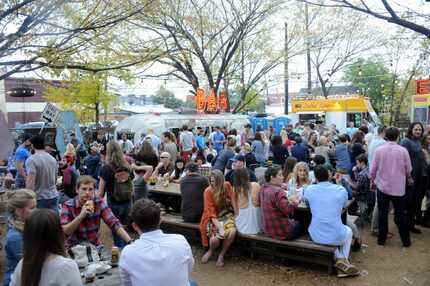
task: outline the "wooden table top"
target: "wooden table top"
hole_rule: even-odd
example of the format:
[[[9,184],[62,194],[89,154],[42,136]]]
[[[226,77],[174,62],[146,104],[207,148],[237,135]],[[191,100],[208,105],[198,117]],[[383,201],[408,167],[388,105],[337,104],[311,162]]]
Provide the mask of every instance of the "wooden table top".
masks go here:
[[[170,182],[167,189],[164,189],[163,182],[158,182],[154,185],[152,185],[148,184],[149,188],[149,192],[153,194],[166,195],[177,196],[181,197],[180,186],[179,184]],[[311,211],[310,210],[303,201],[298,206],[297,210],[307,211]],[[347,206],[343,209],[348,209],[354,201],[354,199],[350,200],[348,200]]]
[[[149,192],[153,194],[166,195],[179,196],[180,198],[181,194],[180,189],[180,185],[177,183],[168,182],[168,187],[166,190],[164,187],[164,182],[158,182],[154,185],[148,184]]]

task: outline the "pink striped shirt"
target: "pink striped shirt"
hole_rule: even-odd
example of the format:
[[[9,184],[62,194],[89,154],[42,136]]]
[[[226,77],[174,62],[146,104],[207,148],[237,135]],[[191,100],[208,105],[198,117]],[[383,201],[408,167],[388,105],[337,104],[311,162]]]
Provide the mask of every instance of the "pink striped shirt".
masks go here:
[[[405,193],[406,177],[410,175],[412,168],[410,158],[407,150],[403,147],[392,141],[388,141],[385,145],[376,148],[370,172],[370,179],[373,180],[378,176],[378,190],[388,195],[395,196],[403,196]]]

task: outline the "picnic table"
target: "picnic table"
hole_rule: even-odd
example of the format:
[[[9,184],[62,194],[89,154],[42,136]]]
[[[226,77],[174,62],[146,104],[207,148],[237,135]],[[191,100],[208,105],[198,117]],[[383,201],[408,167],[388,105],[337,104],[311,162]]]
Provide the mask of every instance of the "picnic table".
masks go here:
[[[175,183],[169,183],[167,188],[164,188],[163,182],[159,182],[154,185],[149,185],[149,190],[150,194],[164,196],[168,196],[180,199],[181,195],[180,188],[179,184]],[[306,204],[303,202],[298,205],[298,207],[294,213],[293,218],[298,221],[302,224],[303,228],[307,230],[311,222],[312,217],[310,208],[308,208]],[[342,223],[346,224],[347,215],[347,211],[354,201],[353,199],[348,201],[347,206],[343,209],[342,214]]]
[[[158,182],[154,185],[148,184],[149,191],[151,194],[167,196],[172,196],[181,197],[180,186],[178,183],[175,183],[169,182],[167,188],[164,187],[164,182]]]
[[[312,218],[312,216],[310,208],[308,208],[304,202],[301,202],[298,206],[294,213],[293,218],[301,223],[303,228],[307,230],[311,222]],[[343,208],[341,216],[342,221],[346,226],[348,208],[353,204],[354,200],[355,199],[350,199],[352,200],[348,200],[346,207]]]

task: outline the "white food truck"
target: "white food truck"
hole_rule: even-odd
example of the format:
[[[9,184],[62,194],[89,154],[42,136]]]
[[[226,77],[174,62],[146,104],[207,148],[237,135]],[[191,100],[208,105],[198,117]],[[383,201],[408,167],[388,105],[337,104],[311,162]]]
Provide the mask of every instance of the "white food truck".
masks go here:
[[[245,124],[250,123],[247,116],[243,115],[236,115],[228,113],[224,114],[185,114],[168,113],[159,115],[151,114],[138,114],[127,117],[122,120],[115,129],[114,138],[119,140],[123,133],[127,135],[127,137],[135,142],[140,142],[142,134],[146,134],[149,128],[153,129],[156,135],[161,136],[163,132],[167,131],[176,132],[185,124],[189,126],[189,128],[201,128],[211,130],[216,126],[222,126],[227,127],[228,130],[234,128],[240,132],[243,128]]]

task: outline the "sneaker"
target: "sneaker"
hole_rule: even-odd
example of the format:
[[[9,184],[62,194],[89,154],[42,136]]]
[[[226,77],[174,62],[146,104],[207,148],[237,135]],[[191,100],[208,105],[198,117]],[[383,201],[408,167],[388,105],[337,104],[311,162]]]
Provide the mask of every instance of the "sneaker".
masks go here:
[[[356,267],[348,262],[347,260],[343,259],[337,259],[335,265],[336,268],[342,272],[340,274],[344,273],[348,276],[355,276],[359,274],[360,274],[360,272],[357,267]]]

